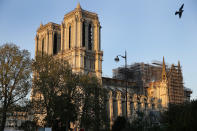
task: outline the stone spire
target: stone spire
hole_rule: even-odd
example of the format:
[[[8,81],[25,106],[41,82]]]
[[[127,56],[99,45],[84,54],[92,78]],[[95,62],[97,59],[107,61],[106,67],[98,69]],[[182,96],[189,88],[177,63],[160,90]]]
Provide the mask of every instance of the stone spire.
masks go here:
[[[163,55],[163,63],[162,67],[163,65],[162,70],[162,81],[163,81],[167,80],[166,73],[166,67],[164,57]]]
[[[43,25],[41,21],[40,26],[41,28]]]
[[[182,74],[181,66],[180,65],[180,61],[178,61],[178,74],[179,78],[181,81],[181,83],[183,79]]]
[[[78,3],[76,8],[79,9],[81,9],[80,3]]]

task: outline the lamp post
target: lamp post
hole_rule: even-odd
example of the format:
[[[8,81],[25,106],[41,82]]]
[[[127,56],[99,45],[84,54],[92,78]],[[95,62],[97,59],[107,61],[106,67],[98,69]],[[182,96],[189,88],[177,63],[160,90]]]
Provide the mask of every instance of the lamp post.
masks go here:
[[[124,72],[126,84],[125,89],[126,87],[126,120],[127,118],[127,77],[126,73],[127,65],[127,53],[125,49],[125,55],[124,56],[120,55],[117,55],[114,60],[117,62],[119,62],[119,57],[121,57],[125,59],[125,72]]]

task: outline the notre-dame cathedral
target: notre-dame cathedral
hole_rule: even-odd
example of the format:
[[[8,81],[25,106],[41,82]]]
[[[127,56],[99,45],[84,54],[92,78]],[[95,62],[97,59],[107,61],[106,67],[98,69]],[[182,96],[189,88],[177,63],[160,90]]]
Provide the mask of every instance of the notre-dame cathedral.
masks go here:
[[[140,64],[131,66],[133,71],[130,73],[134,76],[127,82],[128,90],[126,94],[125,87],[125,80],[121,78],[121,73],[117,71],[113,78],[102,77],[102,69],[103,51],[101,51],[101,27],[98,16],[97,14],[82,9],[79,3],[74,10],[70,12],[65,15],[61,24],[58,24],[50,22],[45,25],[41,24],[37,31],[35,39],[35,56],[39,52],[60,57],[68,61],[72,68],[73,72],[79,73],[78,72],[87,74],[90,73],[97,76],[100,80],[101,78],[103,88],[107,88],[109,91],[108,100],[107,104],[108,116],[110,119],[110,124],[112,125],[117,116],[123,116],[127,115],[130,121],[136,117],[138,111],[144,111],[147,115],[152,111],[158,112],[167,109],[169,104],[171,101],[180,103],[185,101],[190,95],[192,91],[185,90],[183,85],[182,72],[177,78],[179,81],[179,85],[172,85],[177,83],[174,76],[168,74],[174,71],[166,67],[164,60],[161,66],[151,66],[149,71],[153,69],[157,69],[158,71],[155,76],[145,76],[148,78],[155,78],[156,75],[158,76],[156,80],[151,79],[146,81],[145,78],[140,79],[136,79],[139,75],[141,71],[141,75],[147,66]],[[137,68],[140,68],[143,67],[143,69],[138,71]],[[151,75],[154,75],[154,71],[152,71]],[[127,101],[124,100],[127,96]],[[141,81],[145,83],[140,84]],[[180,62],[179,64],[179,70],[180,68]],[[170,82],[174,80],[174,83]],[[125,110],[127,107],[127,113]],[[175,69],[175,74],[177,72]]]

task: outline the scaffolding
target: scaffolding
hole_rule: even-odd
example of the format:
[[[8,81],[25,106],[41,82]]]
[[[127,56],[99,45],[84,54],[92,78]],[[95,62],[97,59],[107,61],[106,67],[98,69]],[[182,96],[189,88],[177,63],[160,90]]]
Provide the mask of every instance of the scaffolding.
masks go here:
[[[148,87],[150,82],[161,82],[163,78],[162,77],[164,70],[166,75],[168,89],[169,99],[169,103],[174,104],[179,104],[184,102],[185,98],[184,92],[183,79],[181,67],[179,62],[178,61],[178,65],[175,66],[173,63],[171,66],[165,64],[164,59],[163,62],[155,61],[150,64],[146,64],[142,62],[140,63],[135,63],[131,65],[129,65],[127,69],[126,69],[123,67],[118,67],[120,68],[113,69],[113,78],[123,80],[125,77],[125,73],[127,76],[128,81],[135,81],[137,85],[138,89],[138,94],[148,95],[147,94],[147,90],[146,90]]]
[[[121,79],[121,80],[125,78],[125,73],[127,76],[128,81],[135,81],[137,83],[139,94],[146,94],[146,91],[147,83],[154,81],[159,81],[161,79],[162,67],[161,65],[150,64],[146,64],[142,62],[140,63],[135,63],[131,65],[130,64],[126,70],[125,71],[125,68],[124,67],[120,67],[116,69],[113,69],[113,78],[117,79]],[[126,73],[124,72],[126,71]]]
[[[183,80],[181,68],[179,64],[177,65],[179,66],[174,66],[172,63],[172,65],[169,72],[168,73],[168,80],[169,96],[169,103],[174,104],[180,104],[184,102],[184,91]]]

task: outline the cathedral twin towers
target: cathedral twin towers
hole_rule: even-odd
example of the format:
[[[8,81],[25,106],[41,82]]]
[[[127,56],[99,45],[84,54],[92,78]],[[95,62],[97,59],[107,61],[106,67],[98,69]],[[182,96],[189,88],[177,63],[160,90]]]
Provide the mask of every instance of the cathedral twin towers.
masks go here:
[[[65,15],[63,21],[61,25],[50,22],[45,25],[41,24],[37,31],[35,42],[35,54],[37,55],[38,52],[41,52],[43,54],[52,55],[63,58],[68,61],[72,68],[73,72],[79,72],[87,74],[89,73],[94,74],[99,78],[103,77],[102,76],[102,59],[103,53],[101,50],[100,36],[100,32],[101,26],[97,14],[83,10],[80,6],[79,3],[76,8],[72,11]]]

